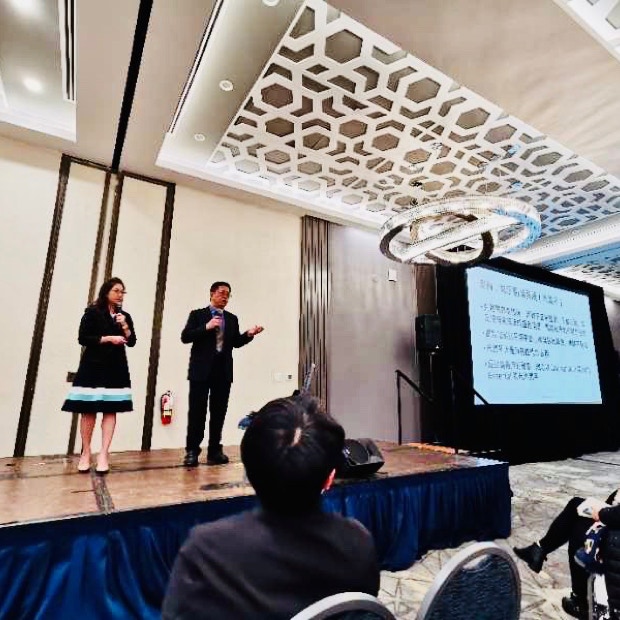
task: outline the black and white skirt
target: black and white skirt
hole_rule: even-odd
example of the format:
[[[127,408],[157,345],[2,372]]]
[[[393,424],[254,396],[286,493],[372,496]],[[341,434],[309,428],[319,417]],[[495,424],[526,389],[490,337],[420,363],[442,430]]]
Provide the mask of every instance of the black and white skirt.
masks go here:
[[[98,387],[89,387],[73,385],[62,407],[63,411],[78,413],[115,413],[132,411],[133,407],[131,387],[118,388]]]

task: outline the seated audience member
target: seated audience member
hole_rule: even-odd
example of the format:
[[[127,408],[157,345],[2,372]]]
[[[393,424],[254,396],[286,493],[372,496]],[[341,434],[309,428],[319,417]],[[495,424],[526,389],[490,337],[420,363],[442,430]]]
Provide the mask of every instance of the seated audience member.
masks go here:
[[[318,410],[316,401],[307,397],[292,397],[273,400],[254,415],[241,443],[241,457],[247,476],[260,502],[260,508],[195,527],[177,555],[164,601],[162,616],[164,620],[197,619],[235,620],[267,618],[272,619],[288,619],[312,603],[336,593],[354,591],[378,595],[380,573],[371,534],[357,521],[321,511],[321,494],[330,487],[343,450],[344,430],[332,417]]]
[[[586,532],[596,521],[615,528],[620,527],[620,505],[616,504],[620,499],[616,490],[606,501],[610,506],[593,511],[591,518],[578,515],[577,509],[584,499],[574,496],[552,522],[544,536],[537,542],[522,548],[513,548],[516,555],[527,563],[530,569],[537,573],[541,571],[543,565],[549,554],[568,542],[568,556],[571,579],[572,591],[570,595],[562,599],[562,607],[566,613],[577,618],[588,618],[587,589],[588,572],[575,561],[575,554],[584,544]],[[618,599],[618,594],[614,592],[609,592],[611,601],[613,595]]]

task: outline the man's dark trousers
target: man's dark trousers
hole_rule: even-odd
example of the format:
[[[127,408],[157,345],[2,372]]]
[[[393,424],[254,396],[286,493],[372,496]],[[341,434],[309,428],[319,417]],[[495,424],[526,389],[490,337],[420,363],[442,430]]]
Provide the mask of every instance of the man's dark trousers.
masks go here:
[[[216,354],[207,381],[190,380],[188,420],[188,426],[186,442],[186,450],[198,452],[204,437],[207,409],[207,402],[209,405],[209,428],[208,453],[215,453],[221,448],[222,431],[227,410],[231,386],[231,382],[225,377],[225,366],[222,354]]]

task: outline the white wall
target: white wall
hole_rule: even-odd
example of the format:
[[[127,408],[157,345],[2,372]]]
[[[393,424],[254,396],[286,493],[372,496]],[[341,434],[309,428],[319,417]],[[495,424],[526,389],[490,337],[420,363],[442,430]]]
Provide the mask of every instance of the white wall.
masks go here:
[[[133,413],[122,413],[117,416],[117,427],[112,449],[116,451],[140,449],[142,437],[154,306],[160,250],[162,226],[165,205],[166,187],[125,177],[123,187],[113,265],[112,275],[123,279],[127,292],[123,306],[132,316],[138,341],[135,347],[126,349],[132,382],[132,390],[134,409]]]
[[[0,272],[2,279],[0,290],[0,306],[3,310],[0,325],[0,339],[3,351],[0,359],[0,456],[12,455],[16,436],[33,331],[46,256],[57,187],[60,154],[0,138]]]
[[[180,335],[190,310],[208,305],[208,288],[213,281],[226,280],[232,285],[232,296],[227,309],[238,316],[242,331],[256,324],[263,324],[266,330],[250,344],[234,352],[234,380],[223,439],[224,444],[239,444],[241,436],[236,423],[248,412],[259,407],[272,398],[290,394],[297,385],[300,256],[300,219],[296,216],[258,208],[177,185],[163,325],[161,353],[156,398],[169,388],[176,396],[176,407],[172,425],[161,426],[157,401],[153,431],[153,448],[184,446],[187,420],[187,370],[190,346],[181,344]],[[291,373],[293,380],[285,382],[275,382],[273,374]]]
[[[71,164],[61,224],[40,360],[32,407],[26,447],[26,455],[51,454],[61,454],[66,453],[72,417],[70,413],[60,411],[70,386],[66,381],[68,372],[78,370],[81,348],[78,342],[78,328],[84,309],[89,304],[88,293],[103,189],[104,175],[102,171],[76,164]],[[41,286],[42,270],[36,279]],[[29,337],[33,337],[31,325]]]
[[[231,282],[234,293],[228,308],[239,316],[242,330],[258,322],[267,328],[253,343],[235,352],[235,377],[224,435],[224,444],[238,444],[242,433],[236,429],[239,418],[272,398],[290,394],[297,384],[300,253],[300,221],[297,216],[261,209],[248,204],[177,186],[154,416],[152,448],[184,447],[187,415],[187,367],[190,349],[179,341],[189,310],[207,305],[209,283],[220,278]],[[12,456],[14,447],[37,308],[54,211],[60,154],[0,138],[0,267],[2,272],[0,338],[5,352],[0,358],[0,457]],[[78,324],[86,303],[105,173],[72,163],[70,173],[39,366],[26,447],[26,455],[65,453],[68,443],[71,415],[60,411],[67,389],[66,374],[77,369],[80,351],[77,341]],[[135,320],[139,344],[128,355],[133,384],[135,412],[120,415],[112,451],[140,450],[158,263],[166,187],[126,178],[124,183],[112,273],[124,279],[129,293],[124,304]],[[171,388],[178,399],[173,424],[163,428],[159,414],[159,395]],[[291,381],[275,382],[274,373],[293,375]],[[106,260],[108,217],[101,260]],[[98,449],[100,432],[97,426],[92,448]]]

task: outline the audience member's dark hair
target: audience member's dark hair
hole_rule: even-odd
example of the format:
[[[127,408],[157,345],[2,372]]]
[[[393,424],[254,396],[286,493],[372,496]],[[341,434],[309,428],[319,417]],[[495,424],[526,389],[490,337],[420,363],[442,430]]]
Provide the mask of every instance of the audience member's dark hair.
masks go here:
[[[108,294],[115,285],[119,284],[123,286],[123,290],[125,287],[123,281],[119,278],[113,277],[102,284],[99,290],[97,298],[92,305],[101,311],[107,311],[109,302],[108,301]]]
[[[229,283],[224,281],[215,281],[210,287],[210,293],[212,294],[221,286],[226,286],[229,290],[230,293],[231,291],[231,287]]]
[[[298,514],[313,510],[319,505],[322,490],[330,474],[337,466],[342,458],[345,434],[343,428],[329,415],[319,410],[317,401],[307,395],[280,399],[269,402],[255,414],[241,442],[241,456],[247,476],[261,503],[267,510],[285,514]]]

